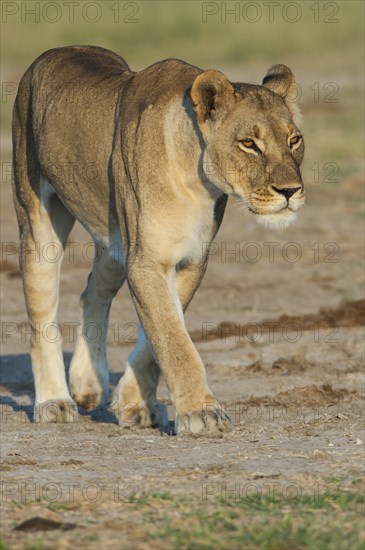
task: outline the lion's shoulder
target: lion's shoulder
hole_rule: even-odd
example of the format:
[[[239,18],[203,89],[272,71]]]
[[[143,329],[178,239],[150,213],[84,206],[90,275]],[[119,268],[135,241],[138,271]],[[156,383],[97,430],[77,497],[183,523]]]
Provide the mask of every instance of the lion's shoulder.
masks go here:
[[[144,104],[159,104],[162,110],[167,109],[170,98],[179,96],[182,99],[185,93],[189,90],[195,79],[202,72],[202,69],[178,59],[171,58],[159,61],[148,67],[136,73],[134,73],[128,84],[128,94],[124,97],[127,103],[132,96],[137,103],[139,101]]]

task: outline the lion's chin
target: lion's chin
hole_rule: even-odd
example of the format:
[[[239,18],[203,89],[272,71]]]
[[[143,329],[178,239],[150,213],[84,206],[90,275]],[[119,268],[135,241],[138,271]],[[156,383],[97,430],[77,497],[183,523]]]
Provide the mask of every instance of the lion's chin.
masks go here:
[[[256,214],[256,220],[261,224],[267,227],[275,229],[281,229],[286,227],[296,220],[298,214],[287,208],[277,213],[271,214]]]

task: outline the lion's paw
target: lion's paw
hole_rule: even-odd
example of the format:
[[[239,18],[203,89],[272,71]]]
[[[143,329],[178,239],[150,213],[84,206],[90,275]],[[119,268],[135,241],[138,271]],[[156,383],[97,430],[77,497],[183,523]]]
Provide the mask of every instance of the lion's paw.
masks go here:
[[[95,392],[90,391],[84,394],[80,393],[71,392],[71,395],[75,402],[82,408],[89,411],[96,409],[100,406],[106,403],[106,399],[105,395],[102,390],[98,391],[93,391]]]
[[[233,424],[230,418],[220,405],[216,404],[217,405],[210,405],[199,410],[193,411],[188,413],[178,414],[175,421],[175,430],[178,435],[186,435],[209,436],[213,437],[232,430],[233,428]]]
[[[162,432],[168,432],[169,426],[168,414],[166,406],[156,400],[150,407],[144,401],[137,403],[129,403],[125,405],[120,404],[117,400],[112,403],[111,409],[117,417],[120,425],[124,428],[132,429],[141,428],[157,428]]]
[[[75,368],[70,371],[70,391],[72,399],[82,408],[89,411],[97,408],[107,403],[109,391],[109,377],[100,375],[100,379],[93,376],[82,375]]]
[[[34,409],[34,422],[39,423],[70,423],[78,420],[78,410],[75,401],[58,399],[59,400],[50,400],[43,402],[36,403]]]

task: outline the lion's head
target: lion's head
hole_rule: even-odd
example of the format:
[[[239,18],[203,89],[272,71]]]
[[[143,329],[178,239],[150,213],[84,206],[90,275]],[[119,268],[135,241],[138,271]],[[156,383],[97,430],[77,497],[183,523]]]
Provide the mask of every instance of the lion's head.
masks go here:
[[[284,227],[295,219],[297,210],[304,205],[304,190],[300,169],[304,153],[304,141],[298,126],[300,115],[295,99],[297,89],[293,73],[285,65],[274,65],[263,80],[263,85],[233,84],[219,71],[211,70],[201,73],[195,80],[191,89],[191,96],[200,129],[206,146],[203,164],[207,178],[225,192],[239,198],[256,217],[259,222],[276,227]]]

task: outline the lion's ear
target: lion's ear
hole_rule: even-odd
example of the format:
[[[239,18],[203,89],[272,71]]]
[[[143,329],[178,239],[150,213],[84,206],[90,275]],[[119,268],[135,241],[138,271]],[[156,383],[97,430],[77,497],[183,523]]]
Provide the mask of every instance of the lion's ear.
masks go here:
[[[263,85],[268,88],[273,92],[281,96],[284,100],[288,108],[292,115],[295,124],[299,123],[301,119],[301,115],[300,110],[296,102],[298,90],[294,75],[290,69],[286,66],[281,64],[271,66],[263,80]]]
[[[234,90],[232,85],[222,72],[214,70],[209,70],[200,74],[195,80],[192,86],[190,93],[194,108],[197,114],[198,120],[201,124],[211,118],[216,118],[222,108],[227,107],[234,103]]]

